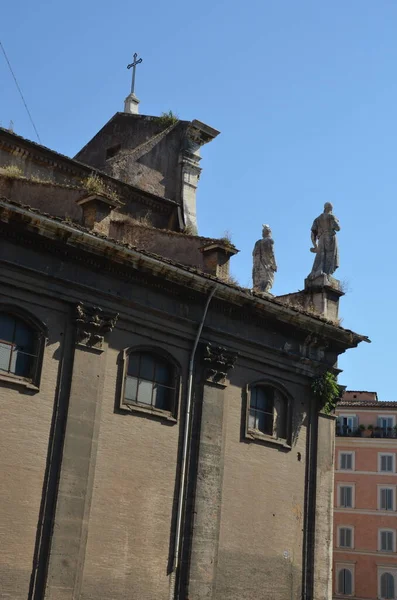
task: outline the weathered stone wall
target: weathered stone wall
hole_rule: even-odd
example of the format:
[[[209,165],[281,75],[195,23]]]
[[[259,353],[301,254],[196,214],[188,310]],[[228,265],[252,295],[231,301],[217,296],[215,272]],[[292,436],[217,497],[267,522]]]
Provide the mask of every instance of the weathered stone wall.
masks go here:
[[[179,121],[174,127],[169,127],[158,119],[144,116],[118,113],[98,133],[75,157],[78,160],[101,170],[116,178],[162,197],[178,201],[181,182],[181,168],[179,164],[179,159],[183,137],[186,130],[187,122]],[[114,147],[119,149],[114,156],[107,158],[107,152]]]
[[[243,428],[245,424],[245,389],[247,384],[268,377],[275,377],[281,382],[280,373],[258,357],[258,361],[254,361],[244,369],[241,363],[246,364],[244,358],[232,374],[225,404],[225,424],[224,477],[223,481],[218,563],[215,598],[223,599],[232,598],[249,600],[253,598],[279,600],[290,599],[297,600],[301,599],[306,457],[306,415],[307,405],[302,380],[294,374],[284,372],[282,378],[283,384],[293,397],[293,445],[291,450],[269,444],[244,440]]]
[[[42,375],[42,388],[35,404],[24,393],[11,391],[0,383],[0,391],[9,416],[2,426],[0,447],[4,452],[3,464],[14,482],[4,516],[10,538],[14,536],[16,519],[21,519],[20,538],[4,545],[2,564],[12,599],[25,600],[30,580],[50,434],[54,398],[60,389],[67,397],[69,416],[66,423],[63,460],[59,467],[59,491],[49,566],[46,600],[103,600],[152,599],[168,600],[170,588],[169,575],[173,545],[176,492],[188,360],[206,297],[176,289],[162,290],[160,278],[152,288],[143,271],[134,279],[101,269],[92,261],[61,259],[57,254],[0,238],[0,260],[15,267],[1,270],[2,283],[13,281],[13,286],[1,292],[12,299],[17,295],[37,315],[48,322],[50,341]],[[205,599],[206,573],[200,573],[200,544],[209,543],[214,561],[211,584],[214,600],[252,599],[299,600],[302,580],[303,508],[307,458],[306,443],[307,382],[312,367],[304,362],[297,367],[295,355],[282,352],[286,342],[292,343],[296,332],[264,319],[244,320],[243,312],[213,300],[203,334],[204,339],[239,352],[238,361],[226,388],[219,394],[195,394],[194,406],[204,403],[203,418],[210,427],[213,418],[218,422],[202,438],[201,473],[205,474],[206,464],[217,462],[196,500],[195,510],[201,510],[201,528],[184,541],[194,549],[190,572],[197,583],[192,600]],[[146,416],[121,412],[117,407],[120,390],[121,354],[126,347],[142,345],[166,349],[181,366],[182,382],[178,423],[171,424]],[[243,434],[247,385],[264,377],[274,378],[293,398],[292,449],[246,440]],[[70,338],[73,305],[80,300],[120,313],[115,329],[107,335],[103,353],[78,351],[57,380],[61,341],[67,334],[69,352],[76,352]],[[18,465],[29,465],[21,480],[16,474]],[[206,541],[205,515],[213,521]],[[26,494],[32,495],[26,507]],[[222,410],[215,404],[223,401]]]
[[[36,392],[0,381],[0,403],[1,407],[0,430],[0,470],[1,474],[0,507],[0,565],[1,597],[14,600],[25,600],[30,597],[29,592],[34,576],[34,566],[37,558],[35,551],[43,516],[42,503],[54,410],[57,403],[60,368],[64,361],[64,342],[69,322],[66,307],[54,298],[39,296],[33,292],[33,285],[26,287],[21,280],[21,273],[7,272],[2,266],[0,279],[1,283],[0,304],[5,303],[26,311],[45,324],[48,329],[48,337],[45,347],[40,391]],[[14,280],[12,286],[8,285],[10,279]]]
[[[316,484],[315,536],[314,567],[314,600],[332,600],[332,559],[333,537],[333,500],[334,478],[335,434],[335,417],[331,415],[320,414],[318,418],[318,430]]]

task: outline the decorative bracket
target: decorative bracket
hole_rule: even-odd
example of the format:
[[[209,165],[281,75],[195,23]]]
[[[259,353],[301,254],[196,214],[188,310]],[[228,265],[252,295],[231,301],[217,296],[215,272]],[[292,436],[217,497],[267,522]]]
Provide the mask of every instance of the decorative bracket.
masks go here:
[[[210,382],[225,385],[226,378],[229,371],[234,368],[238,355],[238,353],[227,350],[225,347],[219,346],[214,346],[210,343],[207,343],[204,347],[204,355],[203,359],[205,367],[205,379]]]
[[[104,337],[108,332],[111,332],[115,325],[119,314],[106,311],[97,306],[90,306],[81,302],[76,305],[75,310],[76,340],[77,344],[98,349],[102,349]]]

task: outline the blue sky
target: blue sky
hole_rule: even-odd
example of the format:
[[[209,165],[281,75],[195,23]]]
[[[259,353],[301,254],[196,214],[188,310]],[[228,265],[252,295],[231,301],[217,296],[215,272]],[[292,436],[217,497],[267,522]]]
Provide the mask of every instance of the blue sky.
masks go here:
[[[251,286],[251,251],[260,234],[262,222],[272,225],[278,269],[273,292],[278,295],[300,289],[311,268],[310,227],[326,201],[331,201],[341,224],[340,241],[341,266],[336,275],[347,284],[348,292],[341,302],[342,325],[369,336],[373,341],[343,355],[339,363],[344,372],[339,381],[352,389],[377,391],[382,400],[396,400],[394,376],[396,321],[393,305],[396,293],[395,264],[396,251],[397,149],[397,3],[393,0],[344,0],[324,1],[268,0],[183,2],[179,0],[142,2],[75,0],[63,3],[46,0],[35,3],[20,0],[2,7],[0,35],[44,144],[72,157],[122,105],[130,85],[130,72],[125,69],[135,51],[144,58],[137,70],[136,88],[142,114],[158,115],[170,109],[184,119],[197,118],[220,130],[222,135],[203,149],[202,173],[198,195],[199,233],[218,237],[228,230],[241,253],[232,259],[232,271],[242,285]],[[35,135],[2,55],[0,55],[0,123],[7,128],[12,120],[15,132],[34,140]]]

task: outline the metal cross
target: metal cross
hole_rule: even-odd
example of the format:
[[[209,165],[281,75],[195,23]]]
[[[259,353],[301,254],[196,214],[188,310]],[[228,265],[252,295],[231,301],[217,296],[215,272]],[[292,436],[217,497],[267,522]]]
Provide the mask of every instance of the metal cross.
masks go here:
[[[127,69],[133,68],[132,76],[131,93],[134,94],[135,82],[135,78],[136,66],[140,63],[142,62],[142,58],[139,58],[137,61],[138,54],[136,53],[135,52],[133,56],[134,60],[133,63],[129,64],[127,67]]]

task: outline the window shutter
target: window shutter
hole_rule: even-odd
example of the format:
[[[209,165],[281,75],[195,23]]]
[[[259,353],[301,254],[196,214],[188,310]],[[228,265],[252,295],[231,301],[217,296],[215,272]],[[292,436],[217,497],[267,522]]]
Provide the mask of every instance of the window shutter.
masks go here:
[[[387,471],[393,472],[393,456],[387,456]]]
[[[346,547],[350,548],[352,545],[352,533],[351,529],[346,528],[345,531],[345,547]]]
[[[352,488],[348,487],[346,489],[346,505],[347,507],[351,507],[352,505]]]
[[[346,454],[342,453],[341,454],[341,469],[346,469]]]
[[[381,489],[380,492],[380,509],[385,510],[387,510],[387,491],[389,491],[385,489]]]
[[[385,489],[386,495],[386,501],[385,506],[386,510],[393,510],[393,490],[391,489],[387,489],[386,491]]]
[[[338,589],[339,593],[343,594],[344,592],[344,569],[342,569],[339,571],[338,580]]]
[[[341,547],[345,547],[345,535],[346,529],[342,528],[340,528],[339,533],[339,546]]]
[[[395,595],[394,590],[395,590],[394,581],[394,577],[389,573],[383,573],[381,577],[381,598],[384,599],[394,599]]]
[[[388,429],[390,426],[390,428],[393,427],[393,419],[394,418],[390,417],[388,418],[387,419],[387,425]]]
[[[381,471],[386,471],[387,469],[387,457],[383,455],[381,455],[380,468]]]
[[[352,455],[350,454],[346,454],[346,469],[352,469]]]

